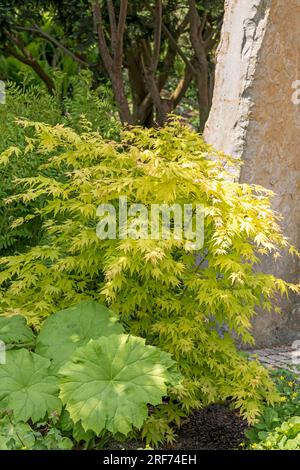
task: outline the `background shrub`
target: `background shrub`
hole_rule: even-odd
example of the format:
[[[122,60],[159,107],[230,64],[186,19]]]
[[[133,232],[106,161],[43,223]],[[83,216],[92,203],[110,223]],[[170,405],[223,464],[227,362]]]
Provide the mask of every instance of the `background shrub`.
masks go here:
[[[39,167],[45,160],[45,154],[38,152],[30,143],[34,133],[29,131],[25,136],[23,127],[16,124],[17,119],[26,118],[36,120],[53,125],[62,124],[72,127],[79,133],[87,130],[98,131],[102,136],[117,138],[119,133],[119,125],[114,112],[111,98],[105,86],[95,90],[91,90],[91,77],[86,71],[71,79],[69,95],[61,102],[60,93],[61,80],[57,75],[57,92],[56,96],[49,95],[42,85],[33,85],[26,83],[21,87],[10,82],[6,84],[6,104],[0,106],[0,153],[9,147],[18,147],[19,151],[12,149],[9,161],[6,166],[0,165],[0,253],[11,253],[24,250],[27,246],[37,244],[42,235],[41,221],[37,218],[33,221],[27,216],[44,203],[44,198],[32,201],[17,201],[9,205],[4,202],[6,198],[19,192],[13,178],[20,177],[29,177],[39,174],[53,176],[58,176],[62,173],[58,169],[47,171]],[[14,219],[24,217],[25,223],[8,230]],[[6,156],[1,159],[6,162]]]
[[[155,412],[144,425],[144,436],[154,436],[157,443],[166,432],[172,440],[171,422],[179,423],[181,416],[192,408],[230,399],[249,421],[253,422],[266,402],[272,403],[278,396],[266,370],[256,362],[249,363],[237,350],[230,334],[233,330],[245,342],[253,342],[249,328],[257,307],[271,309],[278,294],[287,295],[289,290],[298,291],[298,287],[256,269],[261,254],[277,257],[283,248],[295,252],[280,231],[277,216],[270,207],[270,192],[260,187],[233,182],[226,167],[235,163],[216,153],[193,131],[175,121],[160,130],[135,128],[122,132],[121,143],[106,140],[96,132],[77,133],[71,129],[39,123],[23,123],[26,129],[35,130],[35,139],[28,144],[47,161],[46,169],[54,175],[18,179],[25,189],[24,193],[10,198],[12,202],[45,199],[45,203],[34,214],[43,219],[44,241],[23,254],[4,257],[0,260],[3,267],[0,277],[2,299],[0,304],[2,315],[21,313],[36,329],[52,313],[87,298],[104,301],[115,311],[130,333],[146,338],[147,342],[169,352],[177,362],[185,379],[180,397],[171,396],[166,404],[156,407]],[[117,207],[119,195],[128,197],[128,203],[143,203],[148,207],[154,203],[203,204],[205,212],[205,242],[196,258],[184,239],[158,240],[127,239],[123,240],[99,240],[96,234],[98,204],[109,202]],[[64,179],[56,177],[57,172],[64,174]]]

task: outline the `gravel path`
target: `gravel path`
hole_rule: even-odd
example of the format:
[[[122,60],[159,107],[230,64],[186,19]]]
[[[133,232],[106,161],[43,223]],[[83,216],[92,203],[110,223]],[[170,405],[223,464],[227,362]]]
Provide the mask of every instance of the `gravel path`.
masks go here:
[[[250,355],[250,359],[257,359],[265,366],[269,368],[286,369],[291,371],[295,373],[300,377],[300,342],[296,342],[291,346],[281,346],[270,348],[248,351]]]

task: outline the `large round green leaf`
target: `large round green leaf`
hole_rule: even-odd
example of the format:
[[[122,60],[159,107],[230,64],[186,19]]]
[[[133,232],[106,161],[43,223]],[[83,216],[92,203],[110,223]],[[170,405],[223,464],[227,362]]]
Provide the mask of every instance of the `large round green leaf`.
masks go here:
[[[72,419],[76,424],[79,420],[85,430],[93,430],[98,436],[104,428],[114,433],[120,432],[126,435],[133,427],[140,428],[148,414],[147,404],[158,405],[167,393],[167,384],[178,385],[180,378],[174,362],[169,355],[152,346],[146,346],[144,339],[126,335],[114,335],[91,341],[85,346],[76,351],[69,362],[58,372],[61,376],[60,391],[60,397],[68,410]]]
[[[9,351],[6,356],[6,364],[0,366],[0,397],[1,407],[13,410],[14,415],[17,421],[22,421],[27,422],[30,418],[34,423],[44,418],[48,412],[48,414],[55,411],[60,412],[61,408],[61,402],[58,396],[58,380],[56,376],[52,375],[49,369],[50,361],[25,349]]]
[[[68,360],[70,356],[77,348],[86,344],[92,339],[124,332],[122,326],[117,322],[117,318],[105,306],[92,301],[82,301],[76,306],[59,312],[49,317],[43,325],[37,340],[36,352],[43,356],[52,360],[54,368],[57,369]]]
[[[14,347],[22,347],[32,345],[34,345],[35,339],[34,335],[32,331],[28,326],[24,317],[18,316],[14,316],[12,317],[0,317],[0,341],[4,342],[6,346],[6,349],[10,349]]]

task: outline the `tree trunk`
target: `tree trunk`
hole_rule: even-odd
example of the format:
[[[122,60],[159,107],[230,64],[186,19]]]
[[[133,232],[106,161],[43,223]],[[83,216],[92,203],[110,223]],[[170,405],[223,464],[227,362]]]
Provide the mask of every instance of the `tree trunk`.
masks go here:
[[[199,124],[200,132],[203,132],[205,125],[209,115],[211,105],[210,98],[210,91],[208,78],[208,64],[206,60],[201,63],[196,65],[196,75],[195,79],[197,86],[197,93],[199,108]]]
[[[126,61],[133,105],[133,119],[135,123],[145,127],[149,127],[153,126],[153,119],[154,115],[153,110],[153,102],[151,98],[147,98],[149,94],[148,90],[145,85],[143,74],[140,52],[140,48],[136,47],[136,51],[128,54]]]
[[[111,81],[114,95],[118,109],[120,118],[123,124],[133,124],[133,120],[126,95],[125,90],[124,84],[121,76],[117,72],[116,74],[112,73],[111,76]]]

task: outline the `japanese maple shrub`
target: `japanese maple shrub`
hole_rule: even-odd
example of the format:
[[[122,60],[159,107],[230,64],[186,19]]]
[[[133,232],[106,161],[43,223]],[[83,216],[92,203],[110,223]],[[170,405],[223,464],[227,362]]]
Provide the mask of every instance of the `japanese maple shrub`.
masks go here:
[[[279,256],[283,249],[295,252],[281,232],[278,217],[270,207],[271,192],[261,187],[236,183],[228,169],[236,163],[215,151],[196,133],[176,120],[160,130],[136,128],[123,130],[121,142],[107,141],[95,132],[77,133],[69,128],[26,122],[19,124],[35,130],[35,139],[29,142],[37,151],[48,157],[47,168],[64,170],[65,179],[39,176],[15,180],[25,190],[6,202],[29,201],[47,195],[47,203],[33,215],[41,217],[46,235],[42,243],[21,254],[0,259],[1,315],[22,314],[35,329],[52,313],[85,299],[103,301],[116,312],[130,334],[146,338],[147,343],[169,352],[179,365],[184,381],[181,391],[156,408],[144,425],[144,434],[149,441],[157,442],[165,432],[172,438],[169,422],[179,423],[180,417],[194,407],[230,398],[234,404],[249,421],[253,421],[265,402],[272,402],[277,396],[266,370],[256,362],[249,362],[238,353],[230,333],[234,330],[243,342],[254,342],[249,328],[257,306],[271,311],[278,294],[287,295],[289,290],[298,291],[298,287],[257,269],[260,255]],[[110,203],[117,208],[120,195],[127,198],[128,204],[143,203],[147,208],[152,204],[202,204],[204,208],[204,245],[196,256],[184,239],[124,239],[100,240],[96,235],[97,207],[102,203]],[[20,219],[14,221],[14,227],[24,221]],[[95,354],[91,345],[89,355]]]

